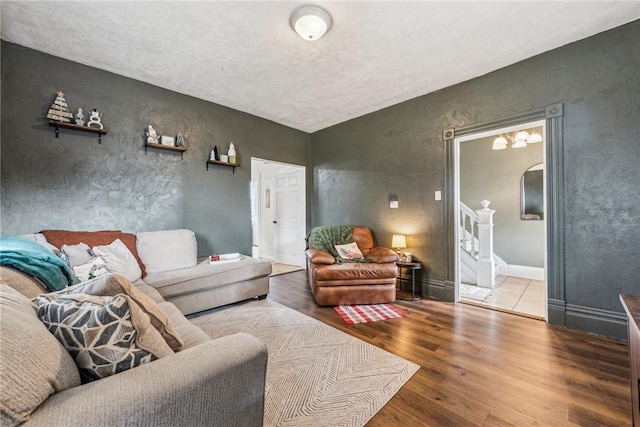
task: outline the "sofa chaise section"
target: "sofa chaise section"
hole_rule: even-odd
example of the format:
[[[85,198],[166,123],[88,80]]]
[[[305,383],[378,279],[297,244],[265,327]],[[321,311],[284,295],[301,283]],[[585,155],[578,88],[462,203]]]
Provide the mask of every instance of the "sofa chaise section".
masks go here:
[[[271,272],[271,266],[269,262],[242,255],[239,261],[222,263],[211,265],[207,258],[197,259],[197,245],[194,233],[189,230],[171,230],[155,232],[142,232],[137,234],[137,249],[141,259],[146,267],[147,275],[135,284],[142,281],[156,289],[163,299],[174,304],[186,315],[256,297],[265,297],[269,291],[269,276]]]
[[[207,258],[203,259],[194,267],[157,273],[150,273],[144,278],[145,282],[156,289],[165,300],[174,304],[186,315],[256,297],[261,298],[266,297],[269,291],[269,276],[272,264],[242,255],[239,261],[217,265],[211,265]]]

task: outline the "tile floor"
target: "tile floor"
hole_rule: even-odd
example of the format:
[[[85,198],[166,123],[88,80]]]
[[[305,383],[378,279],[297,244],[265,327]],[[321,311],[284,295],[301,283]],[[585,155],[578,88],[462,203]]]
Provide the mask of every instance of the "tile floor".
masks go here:
[[[534,317],[545,318],[545,293],[546,289],[544,281],[508,276],[500,275],[496,277],[496,287],[493,293],[484,301],[464,298],[461,300],[484,306],[494,307],[499,309],[512,311]]]

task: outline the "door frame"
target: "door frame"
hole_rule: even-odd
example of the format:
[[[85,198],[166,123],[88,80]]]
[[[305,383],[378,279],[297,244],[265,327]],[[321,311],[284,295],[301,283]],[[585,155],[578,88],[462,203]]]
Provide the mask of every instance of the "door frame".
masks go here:
[[[264,192],[262,186],[262,177],[257,169],[257,163],[271,165],[292,170],[300,170],[299,176],[301,181],[302,196],[299,199],[300,206],[297,206],[301,213],[299,227],[300,232],[299,239],[304,242],[306,231],[306,168],[306,166],[255,157],[251,157],[251,180],[256,182],[257,192],[256,196],[257,210],[257,222],[256,227],[252,227],[254,232],[258,236],[252,235],[252,241],[258,243],[257,248],[252,248],[252,256],[257,257],[263,257],[260,247],[261,247],[262,233],[265,219],[261,215],[261,208],[266,201],[264,198]],[[270,209],[275,209],[275,205],[273,197],[275,188],[272,185],[271,192]],[[306,263],[304,254],[301,250],[299,266],[304,267]],[[265,258],[277,262],[275,250],[273,256]],[[274,171],[273,175],[274,179],[277,171]],[[275,243],[275,234],[273,238]],[[302,247],[305,247],[303,242]]]
[[[527,129],[541,127],[544,135],[546,135],[546,124],[544,120],[538,120],[533,122],[524,122],[509,126],[481,131],[477,133],[470,133],[463,136],[456,136],[453,141],[454,167],[454,205],[456,206],[455,215],[454,231],[455,235],[454,272],[454,302],[460,302],[461,266],[459,237],[460,218],[459,211],[461,187],[460,178],[460,151],[462,142],[468,142],[511,132],[522,129]],[[547,284],[546,278],[547,264],[547,248],[546,240],[549,233],[547,229],[548,225],[546,208],[547,210],[547,206],[545,202],[544,209],[544,226],[545,252],[544,256],[545,286],[545,291]],[[543,140],[542,148],[543,166],[543,183],[546,183],[546,176],[547,172],[546,163],[546,145]],[[548,316],[547,309],[547,296],[545,292],[545,303],[544,301],[545,320]],[[542,192],[546,195],[546,187],[544,187]]]
[[[444,213],[446,241],[445,262],[445,300],[455,301],[455,266],[456,236],[455,221],[457,209],[455,205],[455,146],[454,139],[462,136],[539,120],[545,120],[545,158],[547,170],[546,196],[547,216],[547,258],[546,262],[547,302],[547,323],[564,326],[565,321],[564,250],[564,231],[563,227],[564,197],[563,160],[563,103],[556,103],[539,110],[535,110],[493,121],[457,128],[445,129],[442,134],[446,152],[445,175]]]

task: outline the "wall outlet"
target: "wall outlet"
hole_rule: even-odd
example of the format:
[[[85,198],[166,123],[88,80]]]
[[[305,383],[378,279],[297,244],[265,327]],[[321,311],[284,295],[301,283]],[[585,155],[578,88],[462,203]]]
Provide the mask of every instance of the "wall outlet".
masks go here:
[[[399,206],[399,202],[397,201],[390,201],[390,208],[395,209],[393,208],[398,208]]]
[[[441,192],[442,191],[435,191],[435,199],[436,201],[440,201],[442,199]]]

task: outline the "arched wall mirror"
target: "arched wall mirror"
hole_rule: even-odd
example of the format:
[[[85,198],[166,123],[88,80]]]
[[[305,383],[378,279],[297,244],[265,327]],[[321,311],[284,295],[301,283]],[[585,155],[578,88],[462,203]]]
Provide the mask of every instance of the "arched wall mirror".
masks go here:
[[[541,163],[533,166],[525,171],[521,178],[521,220],[544,220],[544,175],[543,164]]]

